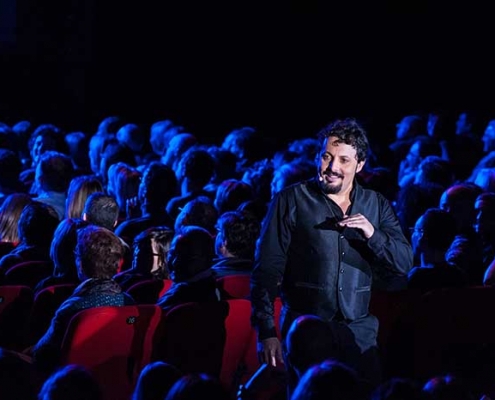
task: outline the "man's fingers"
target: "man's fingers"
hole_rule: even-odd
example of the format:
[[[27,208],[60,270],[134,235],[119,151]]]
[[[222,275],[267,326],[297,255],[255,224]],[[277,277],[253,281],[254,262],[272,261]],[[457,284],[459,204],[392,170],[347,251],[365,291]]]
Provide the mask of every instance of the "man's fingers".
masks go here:
[[[277,363],[275,355],[272,355],[271,358],[271,366],[276,367],[277,365]]]

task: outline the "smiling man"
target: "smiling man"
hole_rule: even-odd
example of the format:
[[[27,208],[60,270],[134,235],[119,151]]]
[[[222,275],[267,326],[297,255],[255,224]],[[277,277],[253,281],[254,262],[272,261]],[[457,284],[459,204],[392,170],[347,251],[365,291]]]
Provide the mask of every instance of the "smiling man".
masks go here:
[[[257,248],[252,280],[251,298],[253,307],[252,322],[258,333],[260,360],[274,366],[283,361],[281,344],[276,334],[273,303],[276,296],[281,296],[283,303],[280,325],[283,340],[290,324],[299,316],[306,314],[316,315],[333,324],[341,334],[339,339],[348,354],[360,354],[357,360],[348,359],[363,373],[363,377],[375,383],[380,380],[377,344],[378,321],[368,310],[374,273],[406,275],[413,263],[412,250],[387,199],[378,192],[362,188],[355,179],[365,164],[369,146],[365,131],[354,118],[334,121],[317,133],[322,147],[316,158],[316,177],[285,188],[274,196],[265,219]]]

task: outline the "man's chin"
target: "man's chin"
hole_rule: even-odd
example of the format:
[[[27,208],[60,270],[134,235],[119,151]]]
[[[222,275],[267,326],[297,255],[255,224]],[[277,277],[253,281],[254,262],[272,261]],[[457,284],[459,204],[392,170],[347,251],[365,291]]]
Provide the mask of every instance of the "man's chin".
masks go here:
[[[342,189],[342,185],[340,184],[332,185],[330,184],[326,183],[322,185],[322,189],[325,194],[338,194],[341,190]]]

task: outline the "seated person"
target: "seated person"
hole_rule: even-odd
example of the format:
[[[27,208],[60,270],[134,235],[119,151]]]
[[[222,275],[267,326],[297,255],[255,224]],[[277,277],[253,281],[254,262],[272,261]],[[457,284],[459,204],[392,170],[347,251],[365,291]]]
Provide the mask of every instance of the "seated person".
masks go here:
[[[228,211],[220,216],[217,223],[217,228],[218,232],[215,239],[215,251],[218,257],[214,261],[215,263],[212,268],[218,278],[227,275],[250,274],[252,269],[256,242],[260,233],[260,223],[255,217],[248,213],[244,213],[240,211]]]
[[[36,201],[32,201],[24,207],[19,218],[18,225],[19,242],[15,248],[0,259],[0,274],[3,276],[6,271],[11,267],[22,262],[29,261],[45,261],[50,262],[50,248],[53,235],[59,223],[58,215],[54,209],[47,204]]]
[[[34,363],[42,372],[51,374],[58,365],[61,345],[67,328],[71,318],[78,312],[85,309],[102,306],[122,306],[135,304],[133,298],[123,292],[121,288],[112,278],[118,271],[124,256],[124,250],[120,239],[112,232],[106,228],[90,225],[78,231],[78,240],[76,248],[76,262],[80,279],[82,283],[76,287],[73,293],[57,310],[45,335],[27,353],[32,355]]]
[[[114,276],[114,280],[125,290],[129,289],[134,284],[144,280],[155,279],[161,280],[164,279],[169,279],[170,274],[167,265],[166,256],[169,250],[172,239],[174,235],[174,231],[167,227],[150,227],[142,232],[134,239],[132,267]]]
[[[183,227],[181,231],[173,237],[167,257],[167,262],[173,283],[170,289],[158,300],[157,304],[163,309],[167,311],[176,306],[188,302],[197,302],[220,301],[220,295],[213,270],[211,268],[214,255],[214,239],[206,229],[196,226],[191,225]]]
[[[467,276],[463,271],[453,265],[448,264],[446,260],[446,253],[455,237],[455,222],[451,214],[444,210],[437,208],[430,208],[418,219],[413,229],[412,238],[412,246],[414,255],[419,264],[411,269],[408,274],[408,288],[415,288],[423,291],[427,291],[438,288],[451,287],[467,286],[468,283]]]

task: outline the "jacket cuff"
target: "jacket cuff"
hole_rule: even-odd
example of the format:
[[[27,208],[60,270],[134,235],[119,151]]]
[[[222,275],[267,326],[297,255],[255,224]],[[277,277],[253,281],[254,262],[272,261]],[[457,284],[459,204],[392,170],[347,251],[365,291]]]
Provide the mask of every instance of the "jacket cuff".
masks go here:
[[[262,340],[274,337],[278,337],[277,332],[275,327],[269,328],[261,328],[261,326],[258,330],[258,341],[262,341]]]

